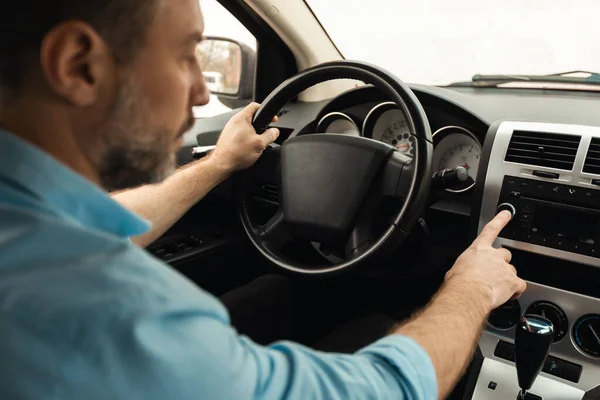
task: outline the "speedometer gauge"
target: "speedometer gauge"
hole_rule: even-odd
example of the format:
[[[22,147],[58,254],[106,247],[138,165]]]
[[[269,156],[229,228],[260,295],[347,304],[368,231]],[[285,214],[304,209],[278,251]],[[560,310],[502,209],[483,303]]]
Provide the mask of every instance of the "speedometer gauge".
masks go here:
[[[343,134],[353,136],[360,136],[360,131],[357,125],[351,117],[346,114],[339,112],[331,112],[323,117],[317,124],[317,132],[324,133],[328,133]]]
[[[453,169],[459,166],[466,168],[468,172],[469,178],[458,186],[446,189],[448,191],[457,193],[466,191],[470,189],[474,186],[479,165],[482,149],[478,140],[474,134],[464,128],[456,126],[449,126],[440,129],[433,134],[434,146],[433,166],[435,171],[446,169]]]
[[[415,141],[415,137],[411,134],[411,130],[407,119],[404,112],[394,102],[385,102],[377,105],[370,111],[365,119],[363,126],[363,135],[388,144],[393,146],[400,151],[412,157],[414,155]]]

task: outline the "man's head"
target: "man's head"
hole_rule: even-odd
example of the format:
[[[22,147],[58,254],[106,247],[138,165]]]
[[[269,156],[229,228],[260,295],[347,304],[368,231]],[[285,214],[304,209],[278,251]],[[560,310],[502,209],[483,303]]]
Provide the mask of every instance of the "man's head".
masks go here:
[[[175,165],[175,153],[181,142],[181,136],[193,123],[192,107],[208,103],[208,93],[196,56],[196,47],[202,35],[203,22],[198,0],[18,0],[0,8],[0,24],[3,28],[0,37],[0,123],[13,132],[43,147],[51,147],[63,162],[80,166],[85,159],[85,169],[100,185],[111,190],[160,181],[172,171]],[[78,150],[79,162],[71,163],[60,149]],[[52,138],[42,137],[49,132],[56,135]],[[42,126],[34,124],[37,117]],[[60,141],[54,146],[50,140]]]

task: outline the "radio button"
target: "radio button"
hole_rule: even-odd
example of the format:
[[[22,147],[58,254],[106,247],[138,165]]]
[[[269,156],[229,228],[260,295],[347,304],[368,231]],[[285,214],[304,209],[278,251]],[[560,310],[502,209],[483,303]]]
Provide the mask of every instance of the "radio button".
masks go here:
[[[520,187],[524,188],[528,188],[532,186],[531,183],[531,182],[524,180],[523,179],[520,183]]]
[[[581,249],[580,253],[584,254],[589,256],[596,257],[597,255],[596,249],[594,245],[592,245],[584,243],[579,243],[579,245],[578,245]]]
[[[517,186],[517,178],[507,177],[505,179],[504,186],[510,189],[518,187]]]
[[[531,222],[533,218],[533,214],[531,212],[527,211],[522,211],[519,216],[519,220],[523,222],[524,221]]]
[[[580,190],[579,195],[582,199],[592,200],[594,197],[594,191],[590,190]]]
[[[519,224],[519,228],[522,234],[523,233],[527,234],[531,231],[531,227],[532,227],[530,222],[525,222],[521,221]]]
[[[497,213],[499,213],[505,210],[509,211],[511,213],[512,219],[514,218],[516,214],[516,210],[515,208],[512,204],[508,203],[501,203],[497,208]]]

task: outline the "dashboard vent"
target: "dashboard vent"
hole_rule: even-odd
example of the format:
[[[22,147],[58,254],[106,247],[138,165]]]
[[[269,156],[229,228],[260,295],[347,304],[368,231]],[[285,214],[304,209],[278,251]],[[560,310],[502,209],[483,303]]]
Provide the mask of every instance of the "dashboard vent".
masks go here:
[[[565,170],[572,170],[581,138],[579,136],[536,132],[514,130],[504,161],[532,165],[548,167]]]
[[[253,200],[267,205],[278,206],[279,204],[279,188],[277,185],[269,184],[257,184],[252,185],[250,189],[250,196]]]
[[[596,174],[600,175],[600,138],[593,138],[590,144],[584,165],[583,172],[587,173]]]

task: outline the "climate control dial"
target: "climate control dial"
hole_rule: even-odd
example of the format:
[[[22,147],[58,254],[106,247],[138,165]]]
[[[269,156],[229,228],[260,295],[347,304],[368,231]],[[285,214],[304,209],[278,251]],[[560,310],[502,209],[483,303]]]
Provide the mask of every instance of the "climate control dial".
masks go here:
[[[577,348],[583,353],[591,357],[600,358],[600,314],[589,314],[583,316],[576,321],[572,329],[572,339]]]
[[[554,341],[555,343],[561,340],[568,332],[569,324],[568,319],[564,311],[557,305],[548,301],[536,301],[529,306],[526,311],[526,314],[535,314],[547,318],[552,322],[554,329]]]
[[[521,308],[520,304],[518,300],[511,300],[506,303],[492,311],[490,314],[488,321],[489,325],[497,329],[504,330],[510,329],[516,325],[520,318],[521,314]]]

